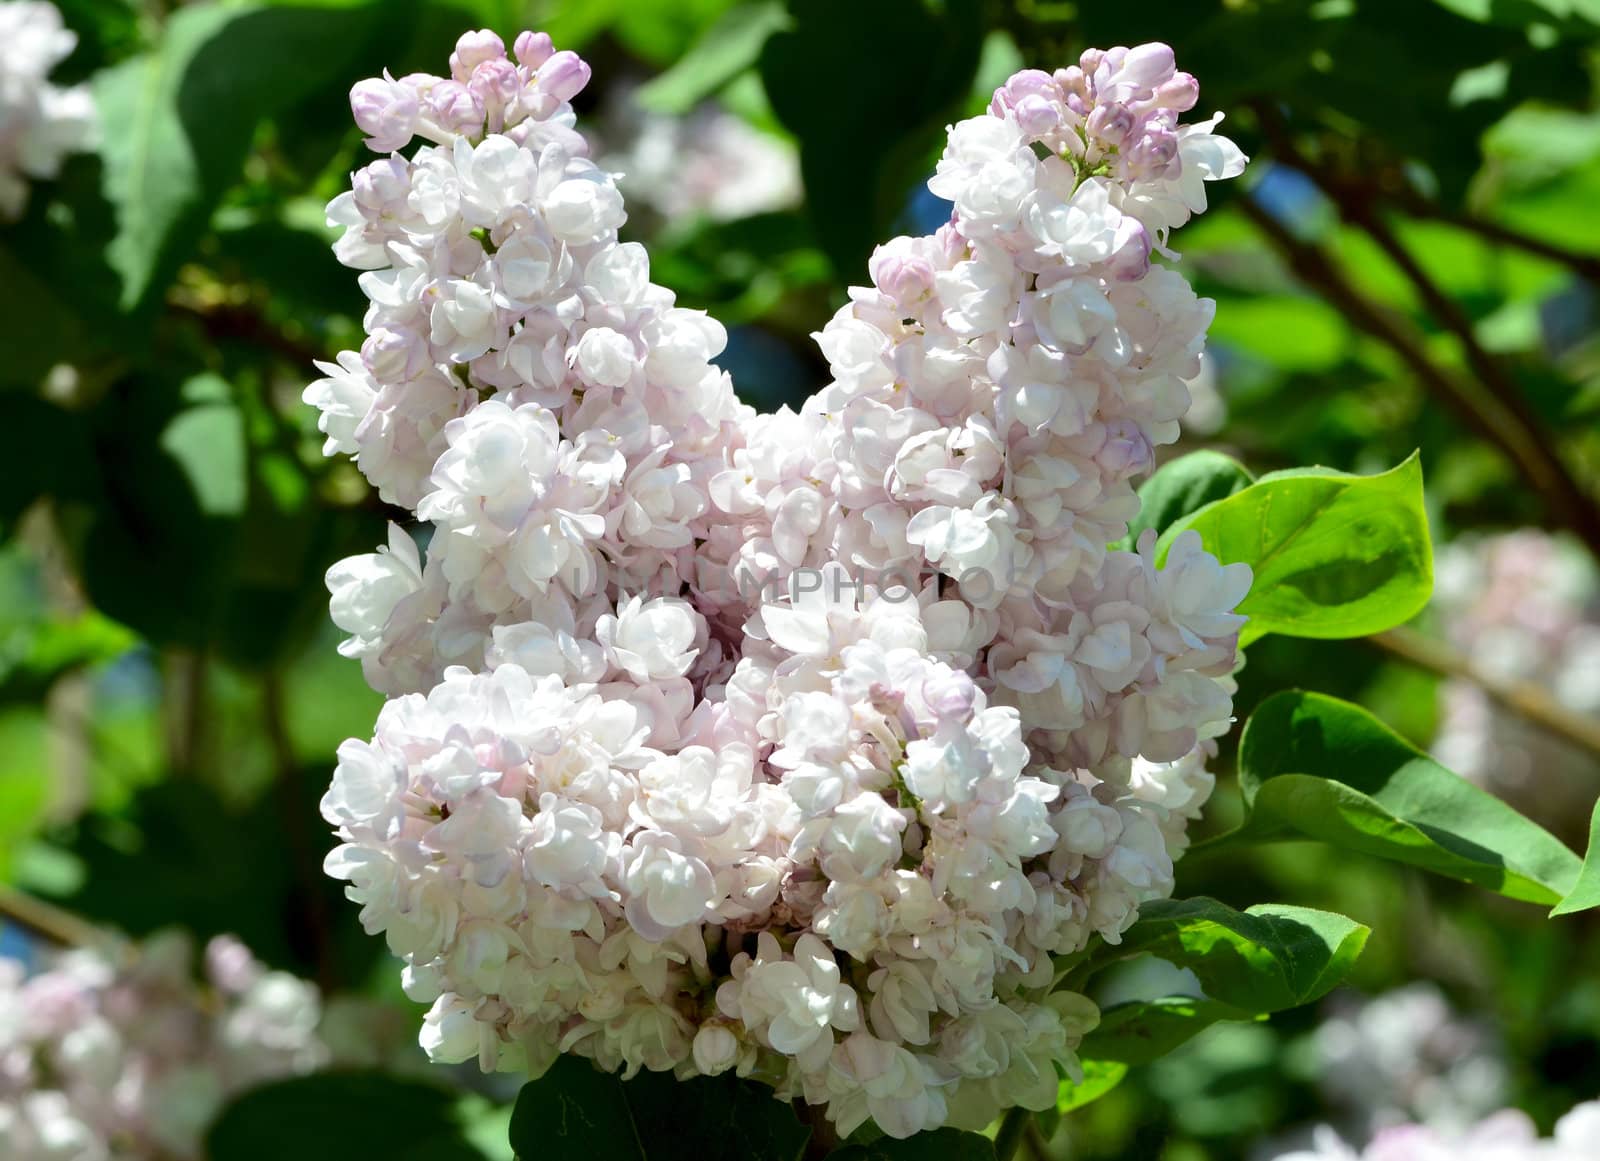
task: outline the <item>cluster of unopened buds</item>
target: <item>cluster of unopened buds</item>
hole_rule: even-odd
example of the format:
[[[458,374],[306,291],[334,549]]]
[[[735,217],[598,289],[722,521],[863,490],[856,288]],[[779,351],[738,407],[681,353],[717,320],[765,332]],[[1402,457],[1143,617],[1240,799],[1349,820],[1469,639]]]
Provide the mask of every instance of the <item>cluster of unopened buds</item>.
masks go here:
[[[1442,1131],[1419,1125],[1398,1126],[1381,1130],[1363,1150],[1356,1150],[1328,1131],[1319,1133],[1313,1148],[1280,1155],[1274,1161],[1590,1161],[1600,1155],[1600,1100],[1577,1105],[1556,1123],[1552,1137],[1542,1139],[1530,1117],[1514,1108],[1494,1114],[1468,1130],[1457,1132]]]
[[[92,147],[96,126],[93,97],[86,85],[62,88],[49,84],[48,74],[75,49],[76,35],[64,27],[59,11],[45,0],[12,0],[0,4],[0,220],[17,219],[26,207],[31,179],[55,178],[66,155]]]
[[[205,948],[203,981],[195,980],[194,948],[185,935],[158,935],[136,948],[71,950],[30,976],[18,960],[0,958],[0,1156],[10,1161],[144,1161],[157,1158],[184,1161],[201,1157],[203,1135],[228,1097],[270,1079],[307,1072],[327,1062],[328,1052],[318,1033],[322,1002],[315,986],[284,972],[267,971],[238,940],[219,936]]]
[[[954,126],[931,189],[955,208],[935,234],[891,240],[818,338],[833,379],[797,413],[755,414],[712,361],[727,338],[721,326],[651,283],[644,249],[617,239],[625,215],[613,176],[589,161],[570,104],[590,70],[543,35],[472,32],[458,41],[447,75],[364,80],[351,93],[356,121],[380,154],[328,208],[341,260],[363,270],[367,339],[308,388],[331,453],[348,453],[385,499],[415,511],[417,528],[330,570],[333,615],[385,704],[372,741],[346,742],[323,811],[342,839],[327,866],[402,958],[409,995],[432,1006],[421,1038],[434,1059],[540,1074],[563,1051],[610,1070],[749,1075],[826,1112],[843,1134],[869,1119],[897,1138],[940,1125],[983,1126],[1004,1106],[1049,1107],[1097,1010],[1085,996],[1053,989],[1052,957],[1125,932],[1143,902],[1170,893],[1174,858],[1212,785],[1205,760],[1228,724],[1247,567],[1222,566],[1186,533],[1159,562],[1153,534],[1113,551],[1139,506],[1133,485],[1176,436],[1213,308],[1169,265],[1151,265],[1171,231],[1205,206],[1205,182],[1239,174],[1245,159],[1208,121],[1179,126],[1198,89],[1164,45],[1086,53],[1075,68],[1018,73],[983,114]]]

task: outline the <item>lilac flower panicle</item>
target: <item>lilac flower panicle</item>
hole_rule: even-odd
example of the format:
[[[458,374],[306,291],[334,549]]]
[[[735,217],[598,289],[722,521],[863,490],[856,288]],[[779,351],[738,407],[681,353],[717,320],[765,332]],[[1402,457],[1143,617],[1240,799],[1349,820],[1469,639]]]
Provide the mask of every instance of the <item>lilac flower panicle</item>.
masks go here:
[[[1273,1161],[1589,1161],[1600,1154],[1600,1100],[1576,1105],[1557,1122],[1551,1137],[1542,1139],[1529,1116],[1512,1108],[1494,1114],[1462,1131],[1442,1131],[1418,1125],[1393,1126],[1379,1131],[1364,1149],[1357,1150],[1326,1129],[1317,1134],[1312,1148],[1280,1154]]]
[[[308,387],[331,453],[350,455],[381,495],[427,524],[426,554],[406,531],[329,571],[333,615],[372,685],[389,696],[372,739],[346,742],[322,809],[341,839],[326,865],[405,964],[407,994],[432,1005],[421,1038],[431,1057],[538,1075],[563,1051],[619,1072],[739,1073],[822,1107],[844,1134],[869,1119],[897,1138],[944,1124],[981,1128],[1008,1104],[1048,1108],[1098,1010],[1085,996],[1052,989],[1052,957],[1122,936],[1143,903],[1172,891],[1172,863],[1213,784],[1205,762],[1228,727],[1248,567],[1220,564],[1185,533],[1157,567],[1154,534],[1114,552],[1138,506],[1134,483],[1177,436],[1213,307],[1150,253],[1205,203],[1204,182],[1238,174],[1245,159],[1209,122],[1179,125],[1197,92],[1162,45],[1087,54],[1075,69],[1017,75],[985,114],[954,126],[930,188],[956,208],[934,235],[893,239],[872,255],[871,278],[817,335],[832,380],[798,411],[755,414],[714,364],[726,332],[649,280],[648,255],[616,237],[626,215],[613,176],[590,161],[569,102],[590,71],[544,35],[465,34],[444,77],[412,75],[357,84],[351,106],[379,156],[327,208],[340,260],[362,272],[368,339]]]
[[[0,222],[20,218],[26,206],[31,180],[55,178],[67,154],[91,149],[97,137],[94,103],[88,85],[61,88],[48,83],[48,74],[75,49],[77,36],[64,26],[58,9],[46,0],[9,0],[0,4]]]
[[[331,1053],[319,1034],[323,1003],[316,987],[287,973],[267,970],[236,938],[219,936],[206,945],[202,978],[194,977],[194,948],[186,935],[175,932],[154,936],[134,950],[78,949],[61,954],[32,976],[19,961],[0,957],[0,1155],[11,1161],[104,1161],[151,1158],[199,1161],[205,1131],[229,1097],[265,1081],[309,1072],[330,1062]]]

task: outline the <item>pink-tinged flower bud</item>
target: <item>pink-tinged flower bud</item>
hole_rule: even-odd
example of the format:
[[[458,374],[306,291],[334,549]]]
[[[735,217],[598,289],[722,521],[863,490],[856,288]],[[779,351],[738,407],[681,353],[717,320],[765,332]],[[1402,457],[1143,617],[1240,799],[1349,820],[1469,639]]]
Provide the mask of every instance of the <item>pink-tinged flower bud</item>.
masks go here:
[[[967,257],[968,243],[952,221],[939,228],[934,235],[940,253],[952,264]]]
[[[1178,72],[1155,89],[1153,103],[1158,107],[1172,110],[1176,112],[1185,112],[1193,108],[1198,101],[1199,85],[1195,77],[1188,73]]]
[[[1116,79],[1121,83],[1134,85],[1146,90],[1153,90],[1173,77],[1175,69],[1174,54],[1170,46],[1160,42],[1151,42],[1128,50],[1120,63],[1119,74]]]
[[[407,382],[417,377],[431,365],[427,342],[419,332],[412,330],[392,330],[380,327],[367,337],[361,348],[362,363],[375,378],[383,382]]]
[[[430,114],[437,125],[448,133],[475,136],[482,132],[485,113],[482,101],[465,85],[455,81],[441,81],[434,85],[427,97]]]
[[[402,211],[411,188],[410,163],[401,157],[390,156],[379,159],[352,174],[352,191],[357,205],[372,218]]]
[[[1006,110],[1015,109],[1020,102],[1029,97],[1042,97],[1051,103],[1060,97],[1060,90],[1051,75],[1040,70],[1024,70],[1012,76],[1003,86],[996,89],[990,104],[990,111],[997,116],[1002,116]]]
[[[505,46],[500,37],[491,30],[484,29],[463,33],[456,43],[455,50],[449,58],[452,76],[457,81],[466,82],[478,65],[487,61],[506,59]]]
[[[1088,134],[1107,145],[1120,147],[1138,123],[1135,115],[1127,105],[1119,103],[1096,105],[1087,118],[1086,127]]]
[[[1107,51],[1090,47],[1080,55],[1079,67],[1085,79],[1093,76],[1107,56]]]
[[[1151,240],[1145,225],[1131,216],[1124,216],[1118,226],[1116,237],[1116,249],[1104,268],[1105,277],[1118,281],[1134,281],[1143,277],[1149,271],[1151,259]]]
[[[1108,424],[1106,441],[1093,458],[1111,477],[1123,479],[1148,471],[1154,465],[1154,450],[1149,440],[1136,424],[1126,420],[1116,420]]]
[[[373,78],[361,81],[352,88],[350,98],[352,112],[357,126],[368,136],[364,144],[376,152],[388,153],[404,147],[413,137],[419,111],[419,104],[416,89],[402,81],[397,82],[385,72],[383,78]]]
[[[1024,134],[1031,138],[1043,137],[1057,129],[1061,122],[1062,106],[1055,101],[1041,95],[1029,94],[1018,101],[1013,111],[1020,128]]]
[[[931,293],[934,285],[934,272],[928,260],[899,248],[879,246],[869,261],[869,272],[875,286],[894,300],[899,307],[906,308],[921,301]]]
[[[924,682],[922,690],[923,698],[930,709],[942,719],[947,718],[962,722],[966,721],[972,714],[977,694],[976,688],[968,675],[959,671],[953,671],[947,674]]]
[[[1176,135],[1171,130],[1148,124],[1145,134],[1124,154],[1127,174],[1134,179],[1160,179],[1174,176],[1171,170],[1178,160],[1178,144]]]
[[[572,51],[562,51],[556,53],[538,69],[537,80],[542,90],[562,101],[572,100],[588,83],[591,76],[590,66]]]
[[[549,34],[542,32],[524,31],[517,36],[514,43],[514,52],[519,63],[527,68],[538,69],[554,54],[553,44]]]
[[[1077,66],[1070,66],[1055,70],[1053,77],[1056,83],[1064,94],[1076,94],[1083,95],[1086,91],[1086,79],[1082,70]]]
[[[505,118],[505,110],[515,101],[523,86],[523,79],[517,68],[509,60],[502,58],[480,63],[473,71],[468,87],[484,110],[487,117],[487,131],[492,133],[501,131]]]

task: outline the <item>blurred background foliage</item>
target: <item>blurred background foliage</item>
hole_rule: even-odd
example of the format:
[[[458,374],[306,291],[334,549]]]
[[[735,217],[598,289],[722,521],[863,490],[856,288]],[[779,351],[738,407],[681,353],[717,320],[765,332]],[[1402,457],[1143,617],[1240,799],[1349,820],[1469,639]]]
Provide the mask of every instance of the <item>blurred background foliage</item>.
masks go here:
[[[392,991],[396,974],[319,868],[330,840],[314,809],[342,738],[367,733],[380,701],[335,649],[321,577],[333,560],[378,544],[388,511],[347,463],[323,460],[313,410],[298,401],[314,360],[358,344],[363,303],[354,275],[333,261],[322,210],[364,155],[344,98],[356,78],[436,66],[465,27],[542,28],[592,61],[596,82],[576,104],[631,201],[628,235],[649,244],[655,278],[730,326],[725,364],[756,405],[795,404],[827,377],[810,335],[860,281],[874,241],[938,226],[948,209],[924,189],[948,122],[981,111],[994,87],[1017,68],[1067,65],[1085,47],[1166,39],[1203,86],[1199,116],[1221,108],[1254,166],[1175,242],[1191,279],[1218,304],[1210,354],[1181,450],[1216,446],[1259,470],[1314,463],[1372,472],[1421,448],[1435,538],[1443,543],[1529,525],[1555,532],[1577,565],[1600,549],[1600,3],[1590,0],[1146,0],[1139,4],[1045,0],[341,0],[243,4],[60,0],[80,45],[55,79],[92,81],[105,126],[103,147],[35,190],[25,219],[0,233],[0,381],[14,448],[0,476],[0,877],[27,894],[140,935],[167,924],[241,935],[262,958],[336,989]],[[1600,1090],[1600,942],[1592,916],[1550,925],[1539,911],[1402,869],[1288,844],[1185,861],[1179,889],[1240,905],[1274,897],[1348,913],[1376,929],[1355,984],[1373,994],[1422,977],[1494,1030],[1510,1063],[1504,1096],[1544,1121]],[[1076,1158],[1232,1159],[1259,1141],[1342,1116],[1312,1044],[1317,1010],[1216,1029],[1067,1120],[1048,1149]],[[1600,789],[1594,720],[1542,688],[1501,681],[1462,649],[1437,611],[1378,641],[1316,643],[1268,638],[1252,649],[1237,705],[1241,720],[1266,692],[1298,684],[1362,702],[1424,747],[1439,728],[1441,683],[1475,682],[1536,718],[1519,806],[1581,848],[1586,805]],[[1225,752],[1211,827],[1237,816]]]

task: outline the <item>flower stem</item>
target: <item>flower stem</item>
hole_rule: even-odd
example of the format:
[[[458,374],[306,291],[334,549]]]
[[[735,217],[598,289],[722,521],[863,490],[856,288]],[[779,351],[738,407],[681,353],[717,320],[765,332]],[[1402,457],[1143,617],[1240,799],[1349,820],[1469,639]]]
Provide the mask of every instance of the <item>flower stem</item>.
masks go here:
[[[1027,1109],[1019,1106],[1011,1109],[1006,1113],[995,1139],[994,1150],[997,1161],[1010,1161],[1014,1158],[1032,1120],[1032,1113]]]

